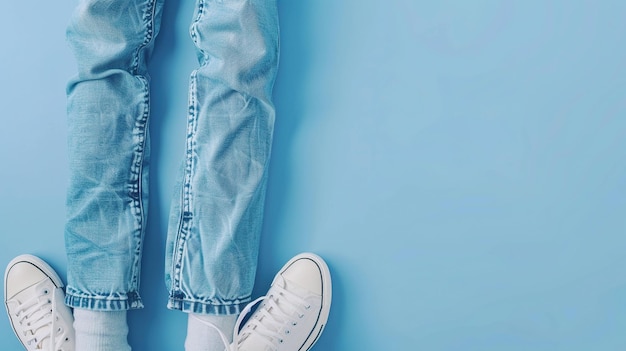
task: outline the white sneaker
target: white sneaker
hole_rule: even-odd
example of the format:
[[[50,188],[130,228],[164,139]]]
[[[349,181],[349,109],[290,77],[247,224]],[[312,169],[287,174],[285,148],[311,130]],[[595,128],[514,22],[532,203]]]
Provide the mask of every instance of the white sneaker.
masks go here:
[[[64,303],[64,294],[62,281],[50,266],[37,257],[30,255],[21,255],[12,260],[8,265],[5,272],[4,283],[5,303],[12,327],[16,335],[27,350],[74,351],[74,333],[72,325],[73,321],[71,310]]]
[[[321,257],[311,253],[302,253],[291,259],[279,272],[275,277],[267,294],[248,305],[241,315],[236,326],[233,342],[230,346],[231,350],[244,351],[308,351],[321,335],[328,318],[331,302],[331,279],[328,267]],[[239,325],[244,317],[255,304],[263,301],[239,333]]]

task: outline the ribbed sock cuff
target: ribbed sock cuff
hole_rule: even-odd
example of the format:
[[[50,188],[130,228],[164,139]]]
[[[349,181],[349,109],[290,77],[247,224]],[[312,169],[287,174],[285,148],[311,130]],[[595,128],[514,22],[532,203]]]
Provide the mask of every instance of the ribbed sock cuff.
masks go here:
[[[130,351],[131,349],[127,341],[128,331],[128,327],[125,310],[121,311],[96,311],[74,308],[74,327],[76,335],[76,350],[103,351]]]

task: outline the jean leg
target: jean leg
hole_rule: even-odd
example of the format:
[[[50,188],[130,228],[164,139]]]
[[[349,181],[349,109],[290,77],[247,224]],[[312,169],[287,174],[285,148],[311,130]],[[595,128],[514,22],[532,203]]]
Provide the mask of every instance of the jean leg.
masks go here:
[[[67,199],[67,215],[65,236],[68,259],[68,279],[66,303],[73,307],[103,310],[118,310],[142,307],[138,292],[142,243],[146,217],[147,183],[149,156],[148,125],[149,107],[149,79],[145,66],[159,28],[162,0],[81,0],[71,19],[67,32],[67,38],[77,61],[78,75],[69,82],[67,90],[68,100],[67,111],[69,128],[68,141],[70,176]]]
[[[190,87],[186,155],[179,184],[171,212],[166,257],[166,281],[170,294],[168,307],[196,313],[235,314],[249,301],[255,277],[268,167],[274,124],[275,112],[271,97],[278,64],[279,36],[276,0],[198,0],[190,33],[197,50],[200,67],[191,74]]]

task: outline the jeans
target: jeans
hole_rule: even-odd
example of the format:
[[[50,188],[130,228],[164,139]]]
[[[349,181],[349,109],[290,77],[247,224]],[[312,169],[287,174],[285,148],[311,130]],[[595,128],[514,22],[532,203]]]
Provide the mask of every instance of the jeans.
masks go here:
[[[169,294],[168,307],[188,312],[219,314],[237,314],[250,300],[256,269],[275,113],[271,98],[278,62],[278,18],[275,0],[197,0],[190,33],[197,50],[199,67],[191,73],[187,117],[186,149],[172,203],[167,237],[165,279]],[[66,302],[69,306],[97,310],[122,310],[143,307],[139,292],[141,259],[147,212],[150,153],[148,125],[150,112],[149,79],[146,67],[158,32],[164,0],[81,0],[68,25],[67,37],[77,61],[78,73],[68,84],[68,141],[70,176],[68,188],[65,239],[68,258],[68,278]]]

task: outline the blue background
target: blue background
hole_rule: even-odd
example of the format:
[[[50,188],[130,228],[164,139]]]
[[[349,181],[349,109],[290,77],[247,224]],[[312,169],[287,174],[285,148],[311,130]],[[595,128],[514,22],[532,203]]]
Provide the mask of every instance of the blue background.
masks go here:
[[[300,251],[315,251],[327,259],[334,277],[334,299],[329,324],[316,350],[626,350],[626,26],[624,1],[400,0],[378,1],[352,0],[279,1],[280,6],[282,37],[281,67],[275,90],[277,120],[256,295],[263,294],[281,264]],[[13,256],[26,252],[43,256],[64,276],[66,264],[62,237],[67,169],[64,84],[74,74],[74,61],[64,41],[64,30],[75,1],[3,1],[0,7],[0,121],[0,264],[5,265]],[[197,65],[187,29],[193,8],[192,1],[169,0],[152,64],[153,96],[152,132],[154,152],[149,223],[145,251],[142,290],[147,308],[130,313],[131,342],[136,350],[182,350],[186,316],[165,309],[166,295],[162,275],[165,228],[171,190],[184,145],[188,74]],[[0,318],[0,339],[4,350],[20,350],[6,318]]]

